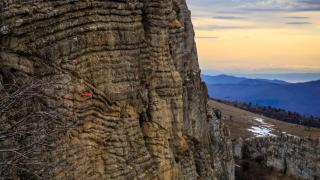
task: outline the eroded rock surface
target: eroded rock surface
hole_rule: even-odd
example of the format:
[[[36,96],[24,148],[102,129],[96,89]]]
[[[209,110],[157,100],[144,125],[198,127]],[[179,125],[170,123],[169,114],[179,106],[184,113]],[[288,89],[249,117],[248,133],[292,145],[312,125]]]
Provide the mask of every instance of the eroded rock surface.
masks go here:
[[[43,144],[39,144],[34,152],[29,154],[22,162],[28,162],[29,158],[51,164],[40,168],[35,164],[25,167],[32,174],[40,178],[61,179],[209,179],[233,179],[233,162],[230,142],[227,137],[228,133],[214,114],[207,106],[207,91],[205,85],[201,82],[194,39],[194,34],[189,11],[184,0],[116,0],[110,1],[88,0],[4,0],[0,1],[1,15],[1,25],[0,29],[1,45],[0,64],[1,84],[12,84],[18,76],[26,82],[45,82],[51,86],[44,86],[37,102],[28,105],[33,110],[54,111],[64,118],[54,119],[64,125],[65,129],[54,135],[45,146],[54,147],[46,152]],[[0,139],[0,145],[13,146],[26,142],[26,137],[22,136],[12,142],[5,142]],[[21,171],[12,166],[11,170],[1,174],[21,178]],[[50,130],[55,131],[59,126],[50,126]],[[76,119],[75,123],[70,123],[69,119]],[[8,129],[16,128],[9,123]],[[49,123],[44,120],[44,126]]]
[[[294,136],[285,135],[277,137],[251,138],[243,140],[237,140],[234,144],[234,153],[237,158],[258,161],[267,167],[271,167],[285,174],[299,178],[297,179],[315,180],[320,178],[320,139],[315,139],[299,138]]]

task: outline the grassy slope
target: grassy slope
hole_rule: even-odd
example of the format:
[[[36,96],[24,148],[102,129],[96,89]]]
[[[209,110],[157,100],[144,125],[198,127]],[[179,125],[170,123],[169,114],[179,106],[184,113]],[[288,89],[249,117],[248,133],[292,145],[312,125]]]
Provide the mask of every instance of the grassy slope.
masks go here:
[[[303,126],[300,126],[284,122],[269,118],[258,115],[235,107],[214,101],[210,99],[209,105],[221,110],[223,117],[223,121],[229,128],[231,133],[231,137],[234,138],[243,137],[241,138],[253,137],[253,134],[246,130],[252,126],[252,125],[256,125],[257,122],[253,120],[254,117],[263,118],[266,123],[274,125],[274,131],[272,131],[272,134],[278,135],[283,131],[295,136],[304,137],[309,137],[316,138],[320,137],[320,128],[307,128]],[[232,120],[230,120],[230,116],[232,116]]]
[[[307,128],[303,126],[299,126],[292,124],[261,116],[235,107],[214,101],[210,99],[209,105],[221,110],[223,117],[222,116],[223,121],[229,128],[231,133],[231,137],[234,138],[243,137],[241,138],[255,137],[252,133],[246,130],[253,125],[257,125],[257,121],[252,120],[255,117],[263,118],[266,123],[274,125],[274,130],[272,134],[280,135],[277,129],[289,133],[289,134],[301,137],[311,137],[315,138],[320,137],[320,128]],[[270,168],[264,166],[258,163],[251,160],[240,160],[236,159],[236,164],[238,165],[236,168],[236,180],[292,180],[296,180],[296,178],[283,174]],[[232,116],[232,120],[230,120],[230,116]]]

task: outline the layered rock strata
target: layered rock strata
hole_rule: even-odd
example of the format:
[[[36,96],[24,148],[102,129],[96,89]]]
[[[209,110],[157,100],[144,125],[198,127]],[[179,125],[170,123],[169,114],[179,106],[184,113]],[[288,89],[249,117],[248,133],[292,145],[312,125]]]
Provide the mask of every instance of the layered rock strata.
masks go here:
[[[38,93],[34,103],[28,103],[27,114],[34,110],[48,116],[49,111],[59,115],[53,119],[58,122],[53,126],[51,118],[42,118],[41,124],[52,132],[57,132],[44,143],[38,143],[29,137],[46,137],[47,131],[36,136],[34,134],[41,131],[28,131],[29,127],[34,127],[39,118],[33,120],[23,128],[24,135],[9,142],[0,139],[0,147],[21,147],[12,152],[21,151],[27,142],[35,142],[36,146],[31,153],[17,160],[17,164],[28,164],[28,161],[46,163],[48,167],[35,163],[19,169],[12,165],[10,171],[0,172],[2,176],[13,176],[18,179],[26,176],[53,179],[193,179],[202,178],[233,179],[233,163],[232,154],[226,131],[214,114],[207,106],[207,91],[205,85],[201,82],[194,39],[194,34],[189,12],[185,0],[114,0],[110,1],[88,0],[2,0],[0,4],[1,12],[0,17],[1,21],[0,34],[1,39],[0,66],[2,89],[15,82],[18,77],[28,84],[38,82],[45,84]],[[6,129],[15,129],[17,124],[13,125],[8,123]],[[2,150],[0,158],[9,158]],[[2,114],[2,119],[9,118]]]
[[[267,167],[271,167],[288,175],[293,176],[299,179],[311,180],[315,180],[320,178],[320,139],[315,139],[299,138],[294,136],[285,135],[278,137],[252,138],[243,140],[239,138],[234,144],[234,154],[236,158],[251,160],[257,160]]]

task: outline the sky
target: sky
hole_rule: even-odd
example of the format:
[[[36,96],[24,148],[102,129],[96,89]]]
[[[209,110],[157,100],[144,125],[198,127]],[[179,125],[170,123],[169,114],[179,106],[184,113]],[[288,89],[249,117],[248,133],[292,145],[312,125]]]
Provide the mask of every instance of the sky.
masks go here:
[[[232,74],[239,73],[273,73],[312,72],[320,72],[320,0],[187,0],[188,5],[192,15],[192,19],[196,36],[196,40],[200,65],[202,69],[208,72],[213,71]]]

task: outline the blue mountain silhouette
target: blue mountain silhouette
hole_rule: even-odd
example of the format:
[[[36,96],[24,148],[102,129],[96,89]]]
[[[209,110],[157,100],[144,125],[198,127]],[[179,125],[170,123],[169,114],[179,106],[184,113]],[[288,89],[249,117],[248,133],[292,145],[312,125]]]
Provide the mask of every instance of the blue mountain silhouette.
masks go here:
[[[215,98],[230,101],[237,101],[249,103],[249,102],[260,105],[265,106],[271,106],[307,115],[311,115],[320,116],[320,80],[316,81],[312,81],[303,83],[289,83],[284,81],[278,80],[254,79],[224,75],[212,76],[202,75],[202,78],[206,83],[208,87],[209,96]]]

